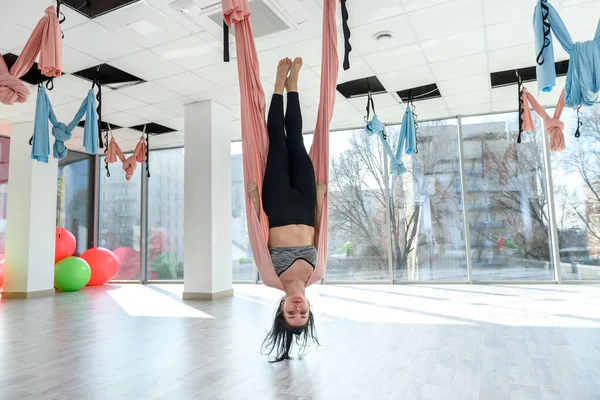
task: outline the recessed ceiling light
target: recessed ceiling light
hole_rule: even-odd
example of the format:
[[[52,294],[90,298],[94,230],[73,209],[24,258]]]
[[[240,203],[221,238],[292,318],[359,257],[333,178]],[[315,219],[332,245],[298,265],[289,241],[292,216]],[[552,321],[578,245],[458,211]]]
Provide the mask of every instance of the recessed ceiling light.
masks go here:
[[[160,28],[145,19],[142,19],[127,25],[126,26],[131,29],[135,32],[141,35],[150,35],[162,31]]]
[[[393,37],[393,33],[389,31],[381,31],[383,32],[379,32],[374,35],[374,39],[377,41],[383,41],[383,40],[387,41],[392,39]]]

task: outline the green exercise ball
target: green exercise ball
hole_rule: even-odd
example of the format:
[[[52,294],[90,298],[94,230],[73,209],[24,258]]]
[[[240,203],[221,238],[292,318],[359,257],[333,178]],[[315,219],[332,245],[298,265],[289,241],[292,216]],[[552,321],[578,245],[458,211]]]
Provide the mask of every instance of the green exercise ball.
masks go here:
[[[65,292],[77,291],[86,286],[91,276],[91,270],[89,264],[84,260],[78,257],[67,257],[55,264],[55,281],[54,285],[56,289]]]

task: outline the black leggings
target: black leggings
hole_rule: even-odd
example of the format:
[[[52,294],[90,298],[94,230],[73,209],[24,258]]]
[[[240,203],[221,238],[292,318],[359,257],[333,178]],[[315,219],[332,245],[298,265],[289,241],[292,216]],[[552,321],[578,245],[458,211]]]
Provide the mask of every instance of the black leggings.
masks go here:
[[[287,109],[284,119],[283,96],[279,94],[273,94],[267,121],[270,143],[262,191],[263,208],[268,217],[271,228],[295,224],[301,224],[314,227],[314,223],[316,203],[316,187],[314,167],[304,145],[302,133],[302,119],[298,92],[287,92]]]

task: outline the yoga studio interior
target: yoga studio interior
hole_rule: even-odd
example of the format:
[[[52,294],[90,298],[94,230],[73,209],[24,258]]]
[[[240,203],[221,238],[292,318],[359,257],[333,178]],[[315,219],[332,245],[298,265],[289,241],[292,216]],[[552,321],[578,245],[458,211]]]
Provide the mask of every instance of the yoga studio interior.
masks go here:
[[[0,0],[0,400],[600,400],[600,0]]]

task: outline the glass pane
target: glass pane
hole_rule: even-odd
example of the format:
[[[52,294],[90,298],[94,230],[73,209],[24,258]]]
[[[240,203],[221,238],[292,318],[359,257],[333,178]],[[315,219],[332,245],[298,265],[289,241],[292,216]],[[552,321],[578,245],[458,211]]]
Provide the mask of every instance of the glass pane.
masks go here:
[[[389,280],[389,265],[388,261],[389,231],[386,212],[387,202],[385,187],[384,155],[382,151],[382,147],[377,138],[370,137],[362,130],[330,132],[330,166],[329,199],[328,254],[326,280],[331,281],[360,280]],[[305,140],[307,146],[310,146],[310,140]]]
[[[518,113],[463,118],[463,144],[467,206],[474,280],[554,280],[552,264],[544,162],[542,138],[539,123],[536,132],[523,134],[522,143],[516,144],[518,129]]]
[[[100,169],[99,200],[99,212],[98,245],[114,252],[119,262],[119,269],[113,280],[138,280],[140,276],[140,267],[141,263],[140,252],[140,215],[141,193],[141,173],[146,171],[138,166],[130,181],[125,180],[125,174],[119,163],[110,165],[110,177],[107,177],[104,168]],[[104,164],[104,156],[100,159],[102,167]],[[126,158],[131,154],[125,154]]]
[[[242,149],[241,142],[231,143],[231,172],[232,180],[231,184],[232,190],[232,257],[233,281],[254,281],[253,272],[254,271],[252,253],[249,241],[246,217],[244,177],[243,176]]]
[[[5,137],[0,137],[0,259],[4,260],[5,244],[6,221],[7,217],[7,204],[8,188],[9,166],[10,139]]]
[[[149,157],[150,178],[148,178],[148,247],[147,280],[162,280],[183,279],[184,247],[184,232],[183,228],[184,214],[184,153],[183,148],[151,151]]]
[[[600,279],[600,168],[600,103],[592,107],[582,109],[581,116],[580,138],[575,138],[573,133],[577,130],[577,112],[567,108],[563,112],[561,120],[565,122],[564,132],[566,145],[566,151],[551,154],[553,180],[562,277],[566,280],[581,280]]]
[[[71,232],[75,236],[77,245],[76,250],[76,254],[80,254],[93,246],[93,237],[91,229],[93,229],[93,217],[94,207],[93,203],[94,173],[94,157],[89,155],[74,152],[70,151],[65,159],[61,160],[59,164],[58,174],[59,184],[62,178],[62,206],[60,203],[60,192],[59,195],[59,202],[57,202],[57,225],[63,227]]]
[[[390,206],[393,257],[394,261],[394,280],[422,281],[443,280],[462,281],[467,280],[467,272],[461,192],[458,134],[457,119],[419,123],[418,134],[418,154],[411,156],[404,156],[404,163],[408,173],[390,177],[390,190],[392,194]],[[399,136],[400,125],[387,127],[388,140],[394,149]]]

